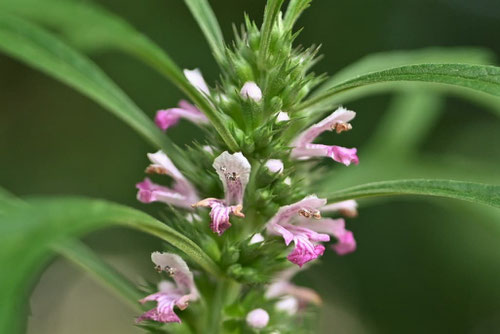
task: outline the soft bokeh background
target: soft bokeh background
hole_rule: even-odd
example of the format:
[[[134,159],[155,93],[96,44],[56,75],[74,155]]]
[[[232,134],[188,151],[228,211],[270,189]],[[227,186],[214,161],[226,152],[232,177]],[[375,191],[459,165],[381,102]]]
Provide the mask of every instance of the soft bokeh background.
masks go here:
[[[488,208],[447,201],[426,201],[405,198],[363,207],[360,217],[349,223],[359,243],[357,253],[339,258],[332,251],[325,255],[321,265],[300,276],[299,281],[318,290],[325,300],[321,333],[464,333],[479,334],[500,333],[500,242],[499,213]],[[147,153],[153,149],[128,127],[92,102],[65,86],[4,56],[0,56],[0,184],[18,195],[56,195],[76,194],[104,198],[157,213],[158,206],[145,206],[136,202],[134,184],[142,179]],[[421,48],[431,46],[485,46],[500,56],[500,2],[495,0],[316,0],[298,24],[306,27],[298,41],[303,44],[322,43],[325,57],[315,69],[319,72],[333,72],[369,53],[388,50]],[[33,295],[29,334],[93,333],[140,333],[133,325],[134,312],[83,273],[59,259],[44,274]],[[99,0],[104,6],[124,17],[166,49],[183,68],[201,67],[209,83],[217,78],[217,70],[198,27],[181,0]],[[462,163],[481,162],[500,180],[500,122],[493,114],[462,100],[447,98],[444,112],[421,150],[440,155],[446,152]],[[156,109],[175,105],[182,95],[161,77],[131,58],[117,54],[94,54],[93,58],[152,118]],[[149,262],[149,252],[160,247],[158,240],[129,231],[114,229],[89,236],[85,241],[134,281],[141,283],[141,276],[154,279],[154,273]],[[364,99],[346,106],[357,111],[356,128],[342,139],[360,148],[361,163],[358,169],[363,169],[363,147],[390,101],[389,95]],[[265,1],[211,0],[226,37],[231,37],[231,22],[241,23],[244,10],[260,22]],[[178,143],[190,142],[196,129],[185,122],[170,132]],[[464,175],[465,180],[484,180],[483,171],[475,170]]]

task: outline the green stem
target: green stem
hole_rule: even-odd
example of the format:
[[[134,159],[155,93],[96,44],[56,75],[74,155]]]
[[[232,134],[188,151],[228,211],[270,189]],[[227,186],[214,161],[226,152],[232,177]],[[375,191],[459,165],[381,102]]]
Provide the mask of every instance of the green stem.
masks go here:
[[[212,302],[207,313],[208,315],[208,319],[207,334],[220,334],[222,331],[223,311],[225,306],[233,302],[236,298],[240,290],[240,284],[233,280],[229,279],[219,279],[216,284],[216,288],[212,300]]]

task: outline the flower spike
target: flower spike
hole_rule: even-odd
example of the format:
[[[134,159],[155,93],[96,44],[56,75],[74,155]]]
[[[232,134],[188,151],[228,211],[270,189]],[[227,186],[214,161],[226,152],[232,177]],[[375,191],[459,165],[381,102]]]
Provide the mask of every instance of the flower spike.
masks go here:
[[[350,122],[355,116],[354,112],[341,107],[338,109],[328,117],[318,123],[313,125],[298,136],[291,145],[295,148],[292,151],[292,157],[301,160],[308,159],[314,157],[329,157],[336,161],[348,166],[352,163],[358,164],[359,160],[357,156],[357,149],[355,148],[350,149],[338,146],[331,146],[319,144],[313,144],[313,141],[321,134],[326,131],[335,131],[338,133],[352,129]]]

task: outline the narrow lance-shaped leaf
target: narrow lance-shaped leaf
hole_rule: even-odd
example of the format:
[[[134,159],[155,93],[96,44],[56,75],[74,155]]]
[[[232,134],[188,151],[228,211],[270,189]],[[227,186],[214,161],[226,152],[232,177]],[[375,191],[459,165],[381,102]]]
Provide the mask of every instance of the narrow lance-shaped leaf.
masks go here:
[[[184,0],[199,25],[207,40],[217,61],[221,63],[224,57],[224,41],[222,33],[216,17],[207,0]]]
[[[336,73],[316,90],[312,96],[316,96],[336,85],[344,81],[369,73],[402,66],[431,63],[436,64],[456,63],[465,64],[472,64],[493,65],[495,57],[492,51],[483,48],[473,47],[458,47],[448,48],[433,47],[421,49],[381,52],[368,55],[342,69]]]
[[[20,0],[20,4],[7,0],[4,4],[0,4],[0,8],[4,7],[9,12],[20,13],[29,17],[33,17],[47,24],[63,29],[69,27],[72,33],[76,32],[87,45],[95,44],[104,46],[108,49],[119,49],[142,60],[167,78],[186,94],[206,115],[214,127],[230,149],[234,151],[238,150],[238,145],[226,126],[223,118],[206,98],[193,86],[189,83],[180,69],[163,50],[120,18],[92,4],[69,1],[49,0],[42,2],[29,2],[32,0]],[[60,54],[53,51],[59,51],[59,46],[63,47],[65,53],[71,53],[72,58],[85,59],[52,35],[33,25],[8,15],[1,15],[0,20],[4,21],[1,25],[4,42],[0,39],[0,49],[22,60],[30,65],[42,70],[75,87],[79,88],[75,77],[71,83],[64,80],[64,75],[57,75],[62,71],[56,71],[53,63],[59,61]],[[52,64],[40,64],[35,55],[43,52],[52,53]],[[20,47],[34,49],[35,58],[24,56],[15,50]],[[90,97],[94,96],[82,91]],[[21,44],[15,48],[15,43]],[[14,40],[8,43],[9,38]],[[85,58],[86,63],[91,62]]]
[[[414,180],[401,180],[377,182],[357,186],[329,194],[324,196],[330,201],[335,202],[350,199],[379,196],[413,195],[436,196],[457,199],[489,205],[495,207],[500,208],[500,186],[449,180],[434,180],[416,179]]]
[[[77,238],[96,230],[113,226],[122,226],[145,232],[161,238],[187,255],[189,259],[211,274],[220,276],[219,268],[203,250],[195,243],[183,235],[150,216],[134,209],[104,201],[76,198],[62,198],[58,199],[31,199],[21,206],[7,206],[0,216],[0,243],[2,247],[0,254],[0,267],[10,269],[0,274],[0,301],[0,333],[20,333],[24,330],[27,301],[32,287],[37,277],[54,256],[53,247],[57,247],[60,242]]]
[[[300,105],[297,109],[300,110],[327,103],[329,103],[329,99],[342,92],[365,86],[379,84],[389,82],[425,82],[445,84],[468,88],[485,93],[500,97],[500,68],[494,66],[480,65],[454,64],[421,64],[398,67],[366,74],[353,79],[342,82],[333,86],[323,93],[311,98]]]

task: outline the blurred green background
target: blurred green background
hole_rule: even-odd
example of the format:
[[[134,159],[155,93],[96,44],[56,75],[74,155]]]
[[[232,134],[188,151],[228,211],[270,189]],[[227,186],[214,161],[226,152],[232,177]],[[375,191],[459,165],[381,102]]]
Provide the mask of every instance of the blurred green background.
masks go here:
[[[358,251],[343,258],[328,251],[320,265],[298,277],[299,283],[313,287],[324,297],[321,333],[469,333],[473,334],[500,333],[500,213],[489,208],[441,200],[427,201],[405,198],[363,207],[358,218],[348,222],[358,241]],[[146,156],[153,149],[128,127],[92,102],[65,86],[4,56],[0,56],[0,185],[19,195],[58,195],[75,194],[103,198],[133,206],[157,214],[161,206],[146,206],[136,202],[134,184],[143,178]],[[496,0],[329,0],[316,0],[298,24],[305,27],[297,42],[305,45],[321,43],[324,56],[315,71],[333,73],[367,54],[382,51],[440,46],[479,46],[488,48],[500,56],[500,2]],[[134,313],[79,270],[58,259],[47,271],[34,291],[29,329],[31,334],[94,333],[141,333],[133,324]],[[500,124],[498,117],[471,103],[454,98],[446,98],[443,113],[420,149],[430,156],[447,157],[452,164],[465,169],[462,180],[500,182]],[[167,50],[182,68],[201,68],[209,84],[218,78],[217,69],[200,31],[181,0],[99,0],[103,6],[121,15]],[[127,56],[105,53],[91,56],[152,117],[157,109],[174,106],[183,95],[153,71]],[[89,236],[86,241],[116,267],[137,283],[143,282],[142,278],[156,279],[149,261],[149,253],[162,247],[158,240],[125,230],[113,229]],[[358,147],[361,161],[358,169],[369,175],[370,171],[363,170],[363,149],[391,101],[389,94],[365,99],[346,105],[358,113],[354,130],[342,138],[342,144]],[[211,0],[227,39],[232,35],[231,23],[242,23],[244,10],[260,23],[265,1]],[[191,124],[183,123],[168,132],[181,145],[199,134]],[[343,166],[327,164],[341,173]],[[488,168],[476,169],[478,163]],[[386,167],[390,174],[391,160]]]

